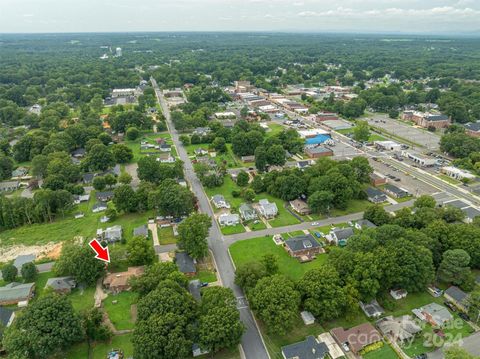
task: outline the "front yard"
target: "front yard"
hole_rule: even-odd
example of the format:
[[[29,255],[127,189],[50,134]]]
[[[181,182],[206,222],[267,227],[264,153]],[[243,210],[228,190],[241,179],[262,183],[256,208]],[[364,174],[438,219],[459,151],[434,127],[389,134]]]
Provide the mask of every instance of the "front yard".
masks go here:
[[[221,229],[222,234],[226,235],[230,235],[234,234],[241,233],[245,232],[245,229],[243,225],[242,224],[238,224],[234,226],[222,226]]]
[[[266,236],[247,240],[239,241],[231,245],[229,250],[235,265],[238,266],[252,261],[259,260],[266,254],[273,254],[278,258],[279,272],[294,280],[300,279],[304,273],[311,269],[317,268],[323,265],[327,258],[327,254],[321,254],[313,261],[306,263],[301,263],[296,259],[291,257],[282,246],[277,246],[273,241],[271,236]]]
[[[397,359],[399,358],[395,351],[393,349],[388,343],[384,343],[382,347],[378,349],[365,354],[363,357],[365,359]]]

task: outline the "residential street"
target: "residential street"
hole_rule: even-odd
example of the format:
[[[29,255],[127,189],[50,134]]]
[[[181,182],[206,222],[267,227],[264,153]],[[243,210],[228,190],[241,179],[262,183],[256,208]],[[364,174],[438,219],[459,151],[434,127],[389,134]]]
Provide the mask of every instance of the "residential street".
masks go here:
[[[246,359],[261,359],[270,358],[259,330],[254,320],[253,315],[244,299],[244,295],[242,289],[234,284],[235,271],[228,252],[228,245],[222,239],[222,235],[214,216],[207,197],[203,190],[203,188],[194,171],[193,166],[184,148],[179,140],[179,136],[172,123],[170,117],[170,111],[155,80],[150,78],[165,117],[173,142],[177,149],[179,158],[184,162],[185,177],[198,200],[200,211],[209,215],[212,219],[212,225],[209,238],[209,246],[213,253],[218,270],[224,286],[231,288],[238,300],[237,308],[239,309],[241,319],[247,329],[242,338],[242,346]]]

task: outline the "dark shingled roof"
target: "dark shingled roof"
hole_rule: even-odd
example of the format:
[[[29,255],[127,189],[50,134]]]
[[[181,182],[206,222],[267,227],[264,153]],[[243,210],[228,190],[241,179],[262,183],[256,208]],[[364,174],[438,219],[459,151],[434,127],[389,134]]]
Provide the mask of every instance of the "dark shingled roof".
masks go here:
[[[466,299],[468,296],[468,294],[464,292],[459,288],[455,286],[450,286],[446,291],[445,289],[444,295],[447,295],[454,299],[455,301],[459,303],[463,303]]]
[[[176,262],[180,272],[185,273],[195,273],[196,269],[195,264],[192,258],[185,252],[179,252],[175,254]]]
[[[285,241],[285,244],[290,250],[294,252],[303,250],[307,249],[320,247],[320,245],[315,239],[312,235],[301,235],[292,238]]]
[[[325,343],[317,341],[314,336],[308,336],[305,340],[300,342],[285,346],[281,348],[283,355],[286,359],[323,359],[329,352],[327,345]]]

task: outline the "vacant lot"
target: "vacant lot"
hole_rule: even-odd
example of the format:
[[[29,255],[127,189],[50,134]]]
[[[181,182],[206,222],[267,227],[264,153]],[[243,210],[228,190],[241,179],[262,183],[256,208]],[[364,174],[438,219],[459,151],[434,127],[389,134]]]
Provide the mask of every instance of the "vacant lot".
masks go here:
[[[306,263],[300,263],[297,259],[290,257],[282,246],[277,246],[273,241],[271,236],[266,237],[261,237],[237,242],[231,245],[229,249],[234,262],[236,266],[253,261],[261,259],[264,254],[273,254],[278,258],[279,272],[294,280],[300,279],[304,273],[311,269],[316,268],[323,265],[327,258],[327,254],[322,254],[318,256],[316,260]]]

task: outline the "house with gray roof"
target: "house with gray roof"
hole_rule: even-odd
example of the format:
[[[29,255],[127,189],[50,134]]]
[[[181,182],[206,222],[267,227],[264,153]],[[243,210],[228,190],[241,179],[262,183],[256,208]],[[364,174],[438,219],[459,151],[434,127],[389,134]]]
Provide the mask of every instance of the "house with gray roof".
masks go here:
[[[282,354],[284,359],[322,359],[328,357],[329,350],[326,344],[317,340],[314,336],[309,336],[303,341],[299,342],[289,345],[281,347]]]
[[[336,228],[331,231],[330,230],[330,235],[333,241],[336,245],[345,245],[347,241],[350,237],[354,235],[354,231],[351,227],[347,227],[345,228]]]
[[[226,201],[223,195],[217,194],[212,197],[211,200],[213,204],[217,209],[224,208],[228,209],[230,208],[230,204]]]
[[[371,228],[376,228],[377,226],[373,223],[370,221],[366,219],[361,219],[355,223],[355,228],[359,230],[361,230]]]
[[[100,229],[97,230],[97,236],[100,240],[104,240],[108,242],[109,243],[114,243],[120,241],[122,238],[123,233],[122,226],[120,225],[114,225],[116,226],[109,227],[104,230]]]
[[[263,217],[267,219],[271,219],[275,217],[278,213],[278,209],[276,203],[271,203],[266,199],[260,199],[258,208],[259,212]]]
[[[238,214],[234,214],[226,213],[225,214],[221,214],[218,218],[219,224],[222,226],[234,226],[240,223],[240,218]]]
[[[191,280],[188,285],[188,290],[193,297],[197,302],[200,302],[201,300],[201,283],[199,279],[194,279],[196,280]]]
[[[376,299],[373,299],[371,302],[367,303],[360,301],[359,304],[362,310],[368,318],[377,318],[384,314],[386,312],[385,311],[380,305]]]
[[[449,288],[445,290],[444,295],[445,299],[453,304],[459,309],[464,312],[468,312],[468,299],[469,295],[456,286],[450,286]]]
[[[67,294],[71,292],[71,290],[75,288],[77,284],[74,278],[72,277],[55,277],[53,278],[49,278],[45,286],[45,289],[50,288],[57,293]]]
[[[28,169],[24,167],[18,167],[18,168],[12,171],[11,177],[14,178],[19,178],[24,177],[28,175]]]
[[[315,258],[318,253],[324,252],[322,247],[311,234],[307,235],[302,235],[291,238],[285,241],[285,248],[290,255],[291,256],[298,259],[303,262],[311,260]]]
[[[134,227],[133,233],[134,237],[140,236],[141,237],[148,237],[148,228],[146,224],[143,225],[135,228]]]
[[[422,328],[414,321],[412,317],[408,315],[404,315],[396,318],[392,316],[385,317],[380,319],[375,324],[382,334],[392,339],[396,342],[406,342],[412,339],[417,335],[422,332]]]
[[[408,196],[410,194],[406,190],[390,184],[386,184],[384,187],[384,191],[389,195],[395,198],[403,198]]]
[[[432,326],[443,327],[447,323],[454,319],[453,317],[446,307],[436,303],[431,303],[416,309],[413,309],[412,312],[420,319],[431,324]]]
[[[11,305],[16,304],[20,302],[28,301],[30,299],[34,296],[35,283],[28,283],[24,284],[22,283],[12,282],[0,288],[0,305]]]
[[[196,273],[196,265],[195,260],[188,255],[188,253],[184,252],[177,252],[175,255],[175,261],[179,269],[179,271],[183,273],[188,276],[194,276]]]
[[[370,187],[365,190],[367,194],[367,199],[371,202],[376,204],[385,202],[386,200],[387,202],[387,198],[386,194],[379,190],[375,188]]]
[[[15,317],[15,311],[12,310],[8,308],[2,307],[0,305],[0,340],[2,334],[3,328],[5,328],[9,327],[12,323]]]
[[[467,223],[472,223],[475,218],[479,216],[480,216],[480,211],[477,209],[473,207],[469,206],[470,207],[462,208],[462,211],[465,215],[464,221]]]
[[[107,202],[114,198],[114,192],[112,191],[104,191],[102,192],[96,192],[96,199],[101,202]]]
[[[255,220],[257,217],[257,215],[254,209],[251,205],[246,203],[242,203],[239,208],[239,212],[242,219],[245,221]]]
[[[108,207],[106,203],[104,202],[98,202],[93,205],[92,210],[93,213],[97,213],[103,211],[105,211]]]
[[[20,187],[20,182],[18,181],[3,181],[5,182],[0,182],[0,192],[12,192],[16,190]]]

